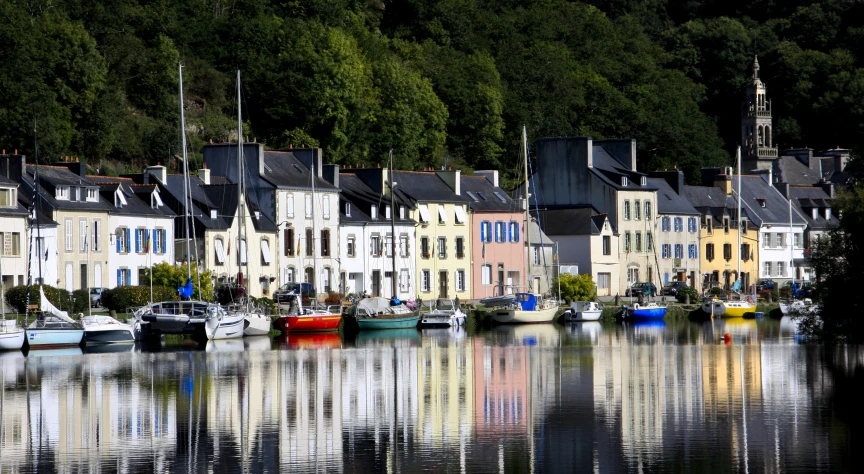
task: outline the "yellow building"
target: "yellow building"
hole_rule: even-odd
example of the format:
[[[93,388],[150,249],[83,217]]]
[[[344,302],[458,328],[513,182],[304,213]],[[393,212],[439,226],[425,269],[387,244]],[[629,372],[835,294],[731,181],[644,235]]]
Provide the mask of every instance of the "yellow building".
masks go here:
[[[737,218],[737,194],[733,189],[733,176],[731,168],[725,168],[724,173],[714,175],[711,181],[702,186],[685,186],[685,193],[692,206],[700,212],[699,251],[701,277],[701,285],[697,284],[697,289],[707,291],[714,287],[719,287],[727,290],[731,289],[738,277],[740,259],[741,284],[742,292],[748,290],[758,277],[758,255],[759,249],[757,244],[758,228],[751,223],[746,208],[742,206],[741,247],[738,247],[739,233]]]

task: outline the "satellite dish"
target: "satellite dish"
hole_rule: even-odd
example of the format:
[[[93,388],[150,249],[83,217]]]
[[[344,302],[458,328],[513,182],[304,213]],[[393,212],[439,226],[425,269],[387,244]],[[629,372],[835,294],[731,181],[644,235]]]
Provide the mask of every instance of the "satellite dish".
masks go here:
[[[118,227],[115,231],[115,235],[117,238],[121,238],[123,234],[122,228]]]

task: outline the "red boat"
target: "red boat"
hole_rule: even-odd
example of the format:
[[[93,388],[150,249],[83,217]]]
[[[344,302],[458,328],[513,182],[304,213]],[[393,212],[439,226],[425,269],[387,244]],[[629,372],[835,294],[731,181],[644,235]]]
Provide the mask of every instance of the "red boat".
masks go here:
[[[328,307],[327,310],[314,310],[302,308],[302,305],[296,295],[291,295],[288,314],[280,316],[276,321],[276,327],[284,333],[309,332],[324,332],[337,331],[342,320],[341,311],[341,307],[337,306]]]

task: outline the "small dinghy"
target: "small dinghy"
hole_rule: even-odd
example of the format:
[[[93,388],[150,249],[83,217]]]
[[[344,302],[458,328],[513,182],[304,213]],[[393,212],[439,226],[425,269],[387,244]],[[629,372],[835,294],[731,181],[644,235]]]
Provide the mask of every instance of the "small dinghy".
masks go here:
[[[501,295],[484,298],[478,302],[488,308],[489,307],[506,306],[511,304],[515,301],[516,297],[515,295]]]

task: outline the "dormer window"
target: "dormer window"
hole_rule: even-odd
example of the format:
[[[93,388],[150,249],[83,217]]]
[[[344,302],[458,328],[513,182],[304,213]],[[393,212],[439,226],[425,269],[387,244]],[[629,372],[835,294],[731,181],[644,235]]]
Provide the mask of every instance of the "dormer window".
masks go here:
[[[405,206],[400,205],[399,208],[399,218],[401,219],[405,219],[406,217],[406,211]]]
[[[55,196],[57,200],[69,200],[70,190],[68,186],[57,186]]]
[[[647,178],[646,176],[642,176],[640,179],[640,185],[643,186],[647,186]]]
[[[124,195],[120,189],[118,188],[114,195],[114,204],[116,208],[122,208],[125,204],[126,206],[127,202]]]
[[[628,184],[628,177],[626,176],[622,176],[621,179],[621,185],[623,186],[627,186]]]
[[[86,189],[86,201],[89,202],[98,202],[98,189],[94,187],[89,187],[87,188]]]
[[[210,212],[210,216],[212,220],[214,220],[218,219],[218,211],[215,209],[211,209]]]
[[[760,207],[765,208],[766,206],[766,200],[763,198],[756,198],[757,202],[759,203]]]
[[[825,218],[826,220],[830,220],[832,215],[831,208],[825,208],[824,212]]]
[[[154,209],[158,209],[159,207],[164,205],[158,192],[154,191],[151,195],[151,207]]]
[[[351,203],[347,202],[345,204],[345,213],[346,217],[351,217]]]
[[[811,218],[815,220],[816,219],[818,215],[818,211],[815,207],[811,209]]]
[[[0,207],[15,207],[17,200],[14,189],[0,189]]]
[[[391,209],[390,205],[386,205],[385,208],[385,217],[386,219],[390,219],[391,215]]]
[[[378,210],[377,205],[372,205],[371,208],[370,213],[370,217],[373,219],[377,219]]]

